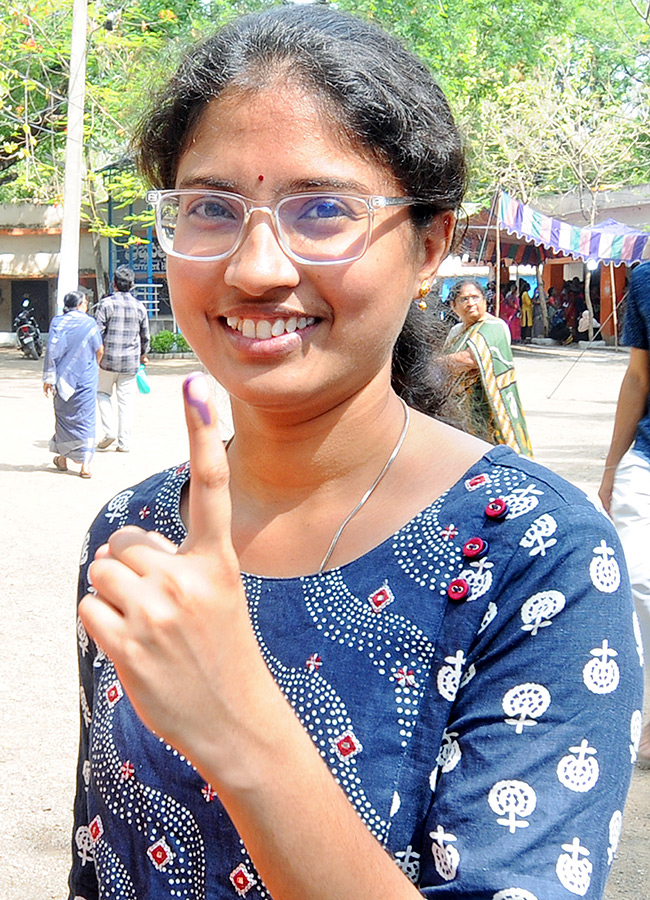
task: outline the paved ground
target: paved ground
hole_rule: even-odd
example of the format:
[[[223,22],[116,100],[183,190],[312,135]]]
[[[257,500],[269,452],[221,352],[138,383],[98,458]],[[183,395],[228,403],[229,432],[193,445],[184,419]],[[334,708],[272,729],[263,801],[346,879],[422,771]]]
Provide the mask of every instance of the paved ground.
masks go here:
[[[133,449],[129,455],[107,451],[96,456],[92,481],[55,471],[47,447],[53,424],[52,408],[41,393],[41,363],[23,360],[15,349],[0,349],[0,492],[4,509],[0,570],[0,900],[65,900],[78,719],[74,598],[76,565],[83,536],[96,510],[118,490],[188,456],[180,391],[183,376],[197,366],[184,360],[150,364],[151,395],[138,397]],[[617,393],[627,360],[626,354],[592,350],[571,370],[576,351],[525,349],[516,356],[520,387],[538,460],[590,492],[596,490],[609,441]],[[626,814],[623,839],[606,894],[606,900],[648,900],[650,893],[650,772],[635,772]]]

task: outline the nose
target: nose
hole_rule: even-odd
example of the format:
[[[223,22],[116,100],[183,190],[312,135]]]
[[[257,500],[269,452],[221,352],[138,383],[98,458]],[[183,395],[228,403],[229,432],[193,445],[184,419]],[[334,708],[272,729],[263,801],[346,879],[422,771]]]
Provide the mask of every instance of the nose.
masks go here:
[[[296,263],[287,256],[280,245],[275,228],[275,224],[269,211],[263,209],[252,212],[242,242],[233,255],[229,258],[224,277],[226,284],[234,287],[251,296],[261,296],[276,287],[294,287],[300,282],[300,275]]]

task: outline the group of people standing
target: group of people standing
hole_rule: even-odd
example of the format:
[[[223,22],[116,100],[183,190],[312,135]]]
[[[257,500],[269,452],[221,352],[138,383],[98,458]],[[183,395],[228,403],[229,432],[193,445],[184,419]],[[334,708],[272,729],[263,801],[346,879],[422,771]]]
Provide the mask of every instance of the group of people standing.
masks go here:
[[[541,322],[541,316],[534,313],[539,307],[537,288],[531,296],[531,286],[525,279],[519,279],[519,281],[511,280],[501,287],[498,309],[496,303],[496,282],[490,281],[487,286],[486,295],[488,306],[488,311],[495,314],[507,324],[512,343],[530,343],[533,336],[541,336],[540,328],[534,329],[535,324]]]
[[[93,318],[88,313],[87,295],[80,291],[69,292],[64,299],[63,314],[52,319],[44,366],[43,389],[46,397],[53,397],[55,417],[55,432],[50,442],[50,450],[54,455],[54,466],[61,471],[68,471],[68,460],[80,465],[80,477],[91,478],[90,467],[96,448],[106,449],[117,440],[117,451],[128,452],[131,433],[137,371],[141,363],[146,363],[149,346],[149,326],[145,306],[133,296],[134,274],[127,266],[117,267],[114,278],[114,291],[100,302]],[[104,437],[96,442],[96,404],[99,408]],[[117,397],[117,417],[113,408],[112,397],[114,389]]]

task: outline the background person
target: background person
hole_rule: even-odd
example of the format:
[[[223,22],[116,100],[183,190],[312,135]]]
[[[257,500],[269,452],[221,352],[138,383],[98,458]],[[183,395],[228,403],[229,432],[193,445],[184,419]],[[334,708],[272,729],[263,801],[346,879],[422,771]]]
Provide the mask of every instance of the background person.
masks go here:
[[[114,293],[102,299],[95,313],[102,336],[105,350],[100,366],[98,389],[98,403],[104,435],[97,445],[99,449],[106,449],[117,439],[117,451],[128,452],[130,445],[136,388],[136,374],[140,363],[146,363],[149,346],[149,325],[145,307],[130,292],[134,284],[134,272],[126,266],[121,266],[116,269],[114,277]],[[117,404],[117,423],[111,396],[115,387]]]
[[[520,302],[517,290],[517,285],[514,280],[508,283],[508,288],[502,301],[499,315],[502,320],[505,321],[509,329],[512,343],[520,343],[521,337]]]
[[[53,464],[61,471],[67,470],[67,460],[81,464],[80,477],[91,478],[90,465],[95,451],[95,418],[98,365],[103,353],[101,335],[94,319],[87,315],[88,304],[86,295],[80,291],[72,291],[65,295],[62,315],[54,318],[51,323],[44,364],[43,389],[45,396],[52,396],[55,415],[55,432],[50,442],[49,450],[55,454]]]
[[[231,395],[235,435],[225,451],[205,377],[197,373],[184,386],[191,463],[159,474],[112,499],[91,528],[80,576],[82,724],[71,896],[158,898],[171,895],[315,900],[495,897],[496,892],[562,896],[568,885],[600,897],[631,770],[629,723],[640,702],[641,674],[631,624],[631,602],[612,525],[572,486],[503,446],[495,448],[406,406],[391,387],[393,349],[406,319],[448,250],[466,178],[461,143],[446,101],[425,67],[387,34],[328,7],[281,6],[233,22],[186,58],[142,127],[138,151],[150,182],[162,189],[154,204],[175,316],[202,363]]]
[[[630,279],[622,342],[630,347],[629,363],[621,387],[617,406],[613,433],[599,492],[600,499],[613,520],[624,548],[637,612],[643,636],[646,666],[650,665],[650,565],[648,561],[648,549],[650,542],[650,263],[643,263],[633,269]],[[639,749],[639,762],[645,767],[650,767],[650,722],[644,726]]]
[[[461,321],[451,329],[444,346],[447,364],[459,377],[471,432],[491,443],[509,445],[517,452],[529,456],[533,455],[515,377],[514,363],[510,346],[510,333],[504,322],[488,313],[486,300],[479,283],[472,279],[464,279],[455,283],[450,292],[448,305]]]
[[[524,280],[519,280],[520,301],[521,307],[520,314],[521,318],[520,323],[521,340],[525,343],[530,343],[532,338],[533,320],[533,301],[530,295],[530,284]]]

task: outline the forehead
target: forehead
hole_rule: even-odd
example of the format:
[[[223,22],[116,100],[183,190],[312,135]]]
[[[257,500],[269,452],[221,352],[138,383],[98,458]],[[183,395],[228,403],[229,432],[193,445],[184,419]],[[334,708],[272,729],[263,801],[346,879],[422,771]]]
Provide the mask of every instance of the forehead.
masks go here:
[[[465,283],[459,288],[457,296],[463,297],[471,295],[483,296],[483,293],[481,289],[475,285],[471,283]]]
[[[178,166],[176,187],[191,184],[232,183],[233,189],[243,189],[244,185],[252,185],[262,174],[266,191],[276,192],[321,184],[346,189],[380,193],[401,194],[400,185],[388,167],[352,138],[348,130],[330,107],[303,87],[288,85],[276,85],[253,91],[230,89],[208,103],[192,133]]]

